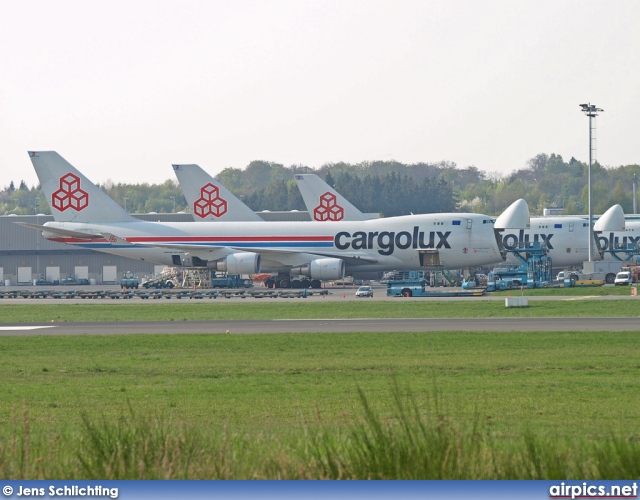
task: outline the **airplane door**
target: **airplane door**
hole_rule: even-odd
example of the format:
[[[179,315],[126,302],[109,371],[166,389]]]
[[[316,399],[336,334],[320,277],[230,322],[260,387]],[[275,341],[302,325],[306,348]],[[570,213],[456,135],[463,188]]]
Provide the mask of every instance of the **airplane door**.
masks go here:
[[[570,223],[569,224],[569,232],[573,232],[574,228],[574,223],[572,222]]]
[[[429,249],[431,250],[423,250],[419,251],[419,258],[420,266],[424,268],[432,268],[441,266],[439,258],[439,250]]]
[[[472,229],[472,221],[473,220],[469,219],[467,221],[467,229]]]

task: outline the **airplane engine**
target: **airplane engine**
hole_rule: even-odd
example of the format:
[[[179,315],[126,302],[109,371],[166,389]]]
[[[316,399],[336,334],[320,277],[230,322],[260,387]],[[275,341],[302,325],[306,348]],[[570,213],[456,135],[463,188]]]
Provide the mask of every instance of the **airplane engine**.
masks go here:
[[[251,252],[240,252],[238,253],[230,254],[220,261],[215,262],[217,270],[226,272],[230,274],[254,274],[260,272],[261,263],[259,254]]]
[[[291,273],[307,276],[313,279],[326,280],[340,279],[344,277],[345,273],[345,265],[343,260],[335,258],[321,258],[312,261],[308,264],[292,268]]]

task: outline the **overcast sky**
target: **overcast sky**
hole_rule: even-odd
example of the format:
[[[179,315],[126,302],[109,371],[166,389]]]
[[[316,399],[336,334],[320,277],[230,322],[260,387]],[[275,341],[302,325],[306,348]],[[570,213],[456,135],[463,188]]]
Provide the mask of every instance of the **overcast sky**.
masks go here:
[[[606,111],[597,119],[598,159],[606,167],[640,162],[640,1],[634,0],[504,0],[399,0],[137,1],[3,1],[0,28],[0,188],[24,179],[29,186],[38,184],[26,150],[56,150],[94,182],[159,183],[173,177],[171,163],[197,163],[214,175],[225,167],[245,168],[252,159],[317,168],[326,163],[396,159],[404,163],[449,161],[504,175],[522,167],[539,152],[588,161],[588,119],[580,112],[579,103],[592,102]]]

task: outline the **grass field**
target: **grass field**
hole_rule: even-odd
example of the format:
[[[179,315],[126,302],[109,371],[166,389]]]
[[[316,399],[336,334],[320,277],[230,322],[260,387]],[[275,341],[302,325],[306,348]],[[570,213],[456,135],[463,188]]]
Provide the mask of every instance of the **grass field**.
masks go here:
[[[381,302],[375,301],[333,301],[311,302],[300,299],[268,299],[267,303],[253,299],[237,301],[210,300],[184,303],[161,301],[141,304],[136,302],[97,304],[88,303],[74,304],[12,304],[0,302],[0,323],[16,322],[35,323],[63,321],[85,322],[106,321],[146,321],[245,320],[349,318],[429,318],[552,317],[640,317],[640,308],[636,300],[599,300],[588,296],[579,295],[563,300],[531,300],[528,308],[505,308],[503,295],[488,300],[441,301],[429,299],[401,299]]]
[[[0,477],[11,478],[408,478],[636,478],[640,472],[640,409],[637,385],[640,364],[638,333],[580,332],[488,333],[432,332],[422,333],[277,334],[273,335],[148,335],[49,337],[5,337],[0,339]],[[184,314],[222,308],[216,305],[180,305]],[[60,315],[70,314],[102,306],[63,306]],[[122,310],[166,309],[117,305]]]

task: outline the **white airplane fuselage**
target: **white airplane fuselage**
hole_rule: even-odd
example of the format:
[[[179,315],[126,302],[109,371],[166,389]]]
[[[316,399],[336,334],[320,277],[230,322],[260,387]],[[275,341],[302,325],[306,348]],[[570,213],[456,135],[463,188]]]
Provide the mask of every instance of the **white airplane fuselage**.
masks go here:
[[[412,270],[420,268],[420,252],[438,253],[440,263],[447,268],[456,269],[488,265],[503,261],[491,220],[484,215],[472,214],[427,214],[352,222],[337,222],[330,224],[319,222],[203,222],[199,223],[185,222],[162,223],[145,221],[102,223],[49,222],[44,226],[72,231],[114,235],[125,241],[120,243],[115,237],[111,242],[107,237],[87,240],[44,231],[45,238],[99,251],[167,265],[175,265],[175,254],[185,258],[190,254],[207,260],[216,259],[231,252],[243,251],[260,253],[262,258],[261,270],[269,272],[301,265],[322,256],[344,259],[348,271]]]
[[[530,228],[523,230],[505,230],[502,234],[502,245],[508,250],[513,250],[524,244],[538,242],[546,247],[554,267],[578,266],[588,259],[588,238],[592,237],[593,259],[600,259],[596,252],[595,240],[588,227],[588,221],[583,217],[563,216],[555,217],[532,217],[530,221]],[[507,253],[507,263],[520,263],[512,253]]]

